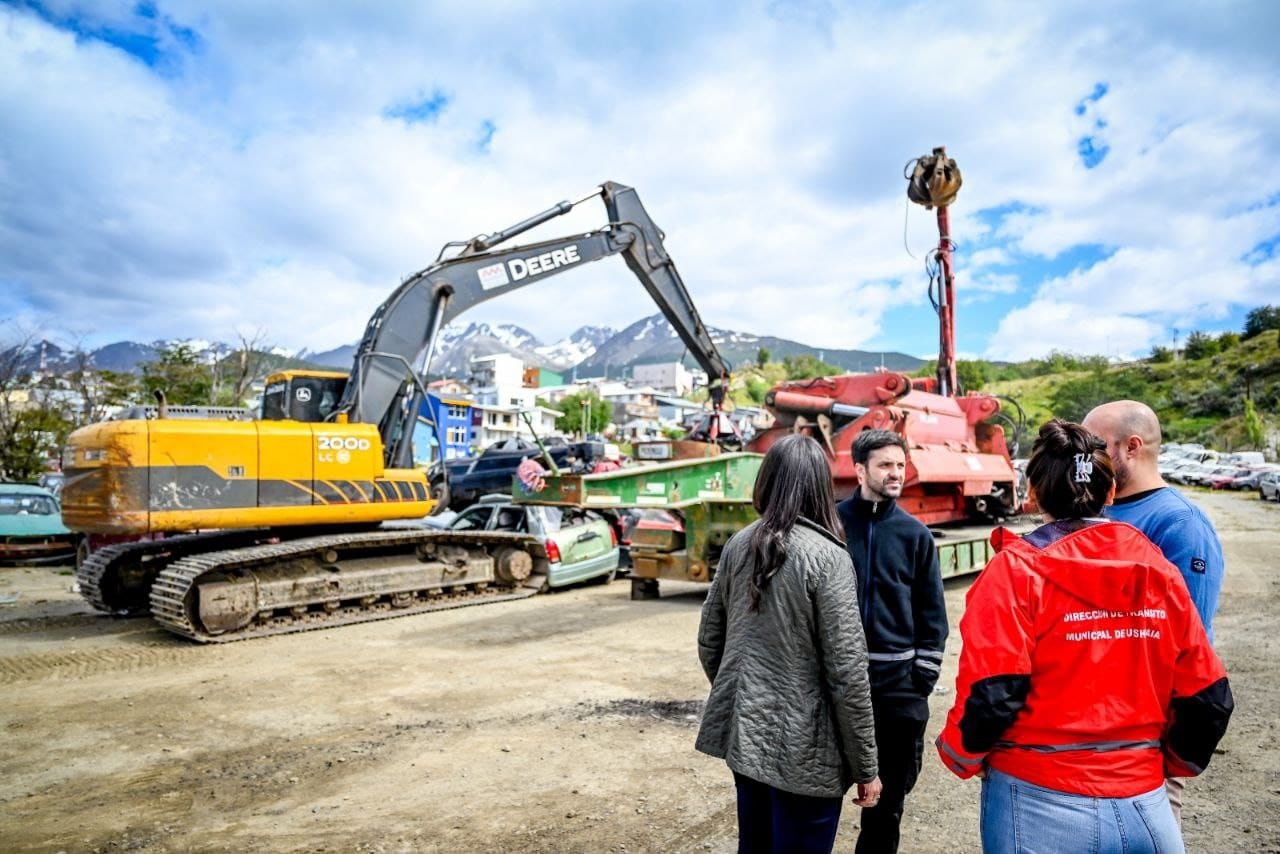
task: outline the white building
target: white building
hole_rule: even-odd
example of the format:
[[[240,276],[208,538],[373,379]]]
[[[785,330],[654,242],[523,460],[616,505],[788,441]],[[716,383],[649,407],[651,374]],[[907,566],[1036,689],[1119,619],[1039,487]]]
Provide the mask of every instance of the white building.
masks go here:
[[[472,386],[477,388],[490,387],[506,387],[523,388],[524,363],[518,358],[509,354],[502,353],[488,356],[472,358],[471,363]]]
[[[475,408],[480,414],[480,423],[475,429],[475,443],[481,450],[495,443],[520,436],[531,441],[534,437],[520,412],[527,411],[539,438],[545,438],[555,433],[555,423],[560,414],[557,410],[535,405],[527,407],[486,404],[476,403]]]
[[[687,369],[679,362],[634,365],[630,376],[636,383],[649,385],[661,391],[671,393],[678,397],[689,393],[694,387],[694,377],[692,372]]]
[[[556,410],[541,406],[536,402],[545,390],[524,387],[524,363],[518,358],[509,354],[496,354],[472,359],[471,370],[473,385],[471,396],[480,415],[480,423],[475,429],[475,443],[482,449],[500,441],[520,436],[531,440],[533,436],[520,413],[526,410],[539,437],[544,438],[555,433],[555,422],[560,413]]]
[[[540,390],[525,387],[523,380],[524,365],[521,360],[509,354],[495,354],[488,356],[474,358],[471,363],[472,384],[472,396],[476,403],[494,407],[530,409],[536,405]]]

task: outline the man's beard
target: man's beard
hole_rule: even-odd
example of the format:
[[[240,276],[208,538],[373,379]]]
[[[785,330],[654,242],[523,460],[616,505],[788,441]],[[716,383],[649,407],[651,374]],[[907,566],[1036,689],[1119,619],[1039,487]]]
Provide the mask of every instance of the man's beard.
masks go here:
[[[900,480],[891,484],[883,482],[877,487],[873,486],[870,490],[878,499],[894,499],[900,495],[902,490],[903,483]]]
[[[1117,493],[1123,493],[1125,490],[1130,480],[1130,473],[1127,462],[1121,460],[1117,460],[1113,462],[1113,469],[1115,481],[1115,486]]]

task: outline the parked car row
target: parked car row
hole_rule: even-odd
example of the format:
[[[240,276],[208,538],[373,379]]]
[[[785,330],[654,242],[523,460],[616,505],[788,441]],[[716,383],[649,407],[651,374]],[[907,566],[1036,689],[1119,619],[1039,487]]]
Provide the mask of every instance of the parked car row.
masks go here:
[[[1180,484],[1232,490],[1261,489],[1261,479],[1269,472],[1280,470],[1280,465],[1266,463],[1261,452],[1222,453],[1196,444],[1180,445],[1171,443],[1162,450],[1158,464],[1160,474],[1169,482]]]

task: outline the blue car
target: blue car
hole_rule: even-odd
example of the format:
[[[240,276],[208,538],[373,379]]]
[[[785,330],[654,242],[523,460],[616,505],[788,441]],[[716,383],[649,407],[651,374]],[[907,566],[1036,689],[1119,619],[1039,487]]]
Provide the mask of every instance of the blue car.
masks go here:
[[[0,563],[36,563],[65,561],[74,557],[75,548],[74,535],[62,524],[60,502],[51,492],[39,486],[0,482]]]

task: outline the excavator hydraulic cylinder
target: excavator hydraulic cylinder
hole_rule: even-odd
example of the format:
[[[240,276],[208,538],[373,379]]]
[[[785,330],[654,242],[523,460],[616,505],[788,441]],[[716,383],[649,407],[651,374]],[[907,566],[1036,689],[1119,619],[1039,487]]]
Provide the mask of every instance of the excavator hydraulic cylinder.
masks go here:
[[[868,412],[870,408],[836,402],[831,398],[786,391],[775,391],[770,394],[767,403],[778,410],[809,415],[835,415],[852,418],[860,417]]]

